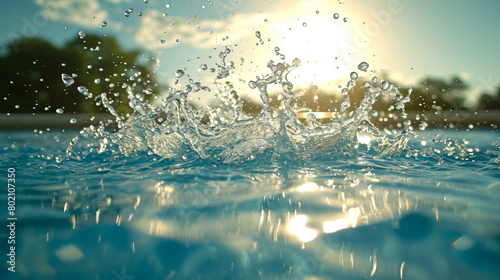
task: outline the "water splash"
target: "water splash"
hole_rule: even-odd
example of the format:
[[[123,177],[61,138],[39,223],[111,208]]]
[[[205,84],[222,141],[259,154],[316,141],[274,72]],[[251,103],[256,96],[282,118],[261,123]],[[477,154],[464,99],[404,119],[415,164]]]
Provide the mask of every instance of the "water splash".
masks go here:
[[[220,87],[216,91],[225,105],[224,110],[209,108],[208,119],[205,112],[195,110],[188,102],[189,93],[203,90],[210,92],[210,88],[190,79],[182,90],[171,88],[168,95],[159,106],[154,106],[138,99],[131,88],[127,89],[130,101],[129,106],[135,112],[127,118],[118,114],[109,101],[105,93],[96,96],[96,101],[112,114],[119,129],[115,132],[108,131],[107,124],[87,127],[80,133],[82,137],[99,139],[98,153],[103,153],[113,146],[126,156],[141,152],[146,152],[169,158],[180,158],[188,153],[214,162],[231,163],[240,163],[254,159],[258,156],[264,155],[276,158],[287,158],[300,160],[323,159],[343,159],[359,155],[363,149],[379,155],[388,156],[398,154],[407,147],[409,122],[405,122],[403,131],[399,134],[388,134],[377,129],[370,121],[370,116],[374,116],[372,105],[381,95],[388,95],[396,100],[395,109],[400,111],[403,119],[405,118],[404,104],[410,101],[409,96],[403,96],[396,87],[386,81],[371,83],[366,81],[362,84],[367,93],[353,112],[348,113],[348,108],[352,107],[349,94],[356,84],[359,75],[355,72],[350,73],[350,79],[341,92],[344,97],[337,118],[327,124],[320,124],[312,113],[308,118],[310,125],[304,125],[298,118],[291,105],[294,94],[293,85],[287,78],[290,72],[301,65],[301,61],[297,58],[291,63],[269,61],[267,66],[271,72],[248,82],[249,88],[259,90],[263,110],[255,118],[241,110],[242,102],[233,90],[230,82],[215,84]],[[268,86],[277,84],[284,94],[283,103],[284,112],[272,112],[269,102]],[[228,47],[219,53],[220,61],[217,65],[217,82],[231,75],[234,64],[225,60],[231,51]],[[67,155],[71,155],[80,137],[75,137],[67,151]],[[177,79],[185,75],[183,69],[175,72]],[[366,70],[368,63],[361,63],[359,68]],[[79,91],[84,94],[88,91],[83,87],[79,87]]]
[[[67,74],[63,73],[62,75],[61,73],[61,78],[63,82],[66,86],[67,87],[71,86],[74,82],[74,81],[73,77]]]

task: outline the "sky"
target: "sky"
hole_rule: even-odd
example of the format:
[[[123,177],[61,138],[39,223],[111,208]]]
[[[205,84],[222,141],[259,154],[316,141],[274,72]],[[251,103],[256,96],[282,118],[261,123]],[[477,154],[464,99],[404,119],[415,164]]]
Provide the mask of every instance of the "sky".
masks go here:
[[[4,0],[0,13],[0,54],[4,53],[6,44],[20,38],[42,37],[59,46],[77,37],[79,31],[104,36],[116,36],[124,48],[144,50],[145,57],[154,59],[157,78],[172,85],[176,69],[183,69],[190,78],[207,83],[216,76],[208,70],[201,70],[202,63],[215,68],[219,52],[227,46],[233,51],[227,58],[235,62],[233,81],[239,91],[257,95],[248,89],[248,81],[258,75],[267,74],[266,63],[270,60],[281,61],[274,51],[277,46],[289,64],[296,56],[302,60],[302,66],[292,72],[290,79],[295,86],[306,87],[312,83],[324,89],[337,88],[362,61],[369,62],[372,72],[364,75],[387,75],[390,81],[404,86],[415,85],[424,75],[448,79],[457,75],[471,86],[470,98],[484,91],[492,91],[500,85],[500,55],[498,55],[500,18],[496,15],[500,8],[500,1],[486,0],[478,2],[461,0],[343,0],[306,0],[302,1],[268,0],[241,1],[227,0],[161,0],[22,0]],[[133,8],[129,16],[124,15],[129,8]],[[333,18],[335,13],[339,15],[338,19]],[[260,31],[260,40],[255,34]],[[106,26],[100,28],[105,20]]]

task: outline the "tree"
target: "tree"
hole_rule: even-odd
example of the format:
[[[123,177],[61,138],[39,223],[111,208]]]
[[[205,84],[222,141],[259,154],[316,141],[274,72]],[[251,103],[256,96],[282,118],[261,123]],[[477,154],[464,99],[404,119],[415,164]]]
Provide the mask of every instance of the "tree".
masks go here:
[[[61,48],[56,47],[46,40],[38,38],[26,39],[21,42],[14,42],[8,46],[7,54],[0,58],[0,81],[2,85],[1,91],[4,99],[0,106],[0,112],[18,113],[54,112],[61,107],[65,112],[86,113],[106,112],[104,108],[94,105],[102,99],[94,98],[104,92],[117,111],[124,113],[130,113],[129,102],[127,90],[130,90],[141,99],[151,100],[154,95],[149,93],[158,93],[160,89],[151,70],[151,63],[139,62],[140,51],[126,51],[121,49],[115,38],[107,36],[103,37],[88,35],[83,39],[77,38],[69,42]],[[74,84],[68,86],[60,79],[63,73],[74,77]],[[87,97],[77,89],[81,86],[87,88],[92,98]]]
[[[499,86],[496,90],[496,94],[491,94],[486,92],[482,93],[477,106],[477,110],[500,110],[500,88]]]

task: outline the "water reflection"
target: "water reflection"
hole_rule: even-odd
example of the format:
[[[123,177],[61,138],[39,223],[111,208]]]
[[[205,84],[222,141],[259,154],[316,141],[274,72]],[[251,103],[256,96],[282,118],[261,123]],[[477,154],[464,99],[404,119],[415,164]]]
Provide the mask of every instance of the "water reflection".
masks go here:
[[[259,279],[259,271],[268,278],[289,279],[366,279],[425,279],[450,277],[461,271],[463,275],[478,275],[485,279],[493,279],[488,271],[495,271],[498,248],[498,216],[483,213],[498,213],[494,188],[479,187],[493,185],[494,160],[498,155],[491,154],[492,160],[481,163],[484,176],[469,176],[471,171],[459,162],[438,166],[435,162],[402,157],[389,160],[365,157],[340,161],[277,164],[263,160],[238,166],[214,165],[203,162],[170,161],[139,156],[127,158],[119,157],[105,161],[87,158],[84,165],[70,162],[53,169],[60,174],[72,173],[79,175],[40,189],[36,176],[27,177],[32,184],[26,184],[25,196],[19,197],[24,222],[44,220],[51,221],[18,233],[25,240],[31,240],[30,246],[19,247],[19,258],[27,277],[65,270],[68,265],[86,267],[94,265],[101,275],[126,266],[128,275],[149,275],[153,279],[160,274],[169,275],[173,273],[172,279],[191,278],[200,275],[219,277],[223,273],[235,273],[245,279]],[[112,255],[121,257],[113,262],[96,264],[92,260]],[[44,252],[44,260],[31,261],[40,251]],[[39,158],[32,161],[43,166],[44,159]],[[147,260],[139,266],[137,259]],[[457,262],[468,264],[457,268]],[[47,172],[51,172],[50,166],[45,166]],[[88,271],[83,277],[92,277]]]

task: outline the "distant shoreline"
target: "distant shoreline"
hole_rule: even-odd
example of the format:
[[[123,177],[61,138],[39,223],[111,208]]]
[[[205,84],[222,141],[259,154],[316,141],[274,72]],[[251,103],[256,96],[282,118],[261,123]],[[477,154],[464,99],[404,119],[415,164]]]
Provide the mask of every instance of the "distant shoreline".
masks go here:
[[[99,124],[100,121],[105,122],[108,120],[114,120],[114,116],[107,114],[63,114],[59,115],[51,113],[19,114],[12,114],[8,115],[4,113],[0,115],[0,130],[15,130],[38,129],[80,129],[86,126]],[[464,111],[428,112],[416,112],[412,111],[408,112],[408,119],[412,121],[413,127],[425,121],[429,127],[434,127],[452,124],[456,127],[468,127],[471,123],[474,127],[495,128],[500,127],[500,110],[494,110],[492,111],[480,111],[476,112]],[[385,127],[399,123],[403,121],[397,112],[398,119],[392,119],[387,116],[393,112],[379,112],[379,116],[370,120],[377,126]],[[300,113],[299,117],[305,118],[306,113]],[[70,122],[74,118],[77,122],[73,124]],[[387,121],[378,121],[387,117]],[[318,116],[325,115],[316,113]],[[327,116],[331,114],[328,111]]]

